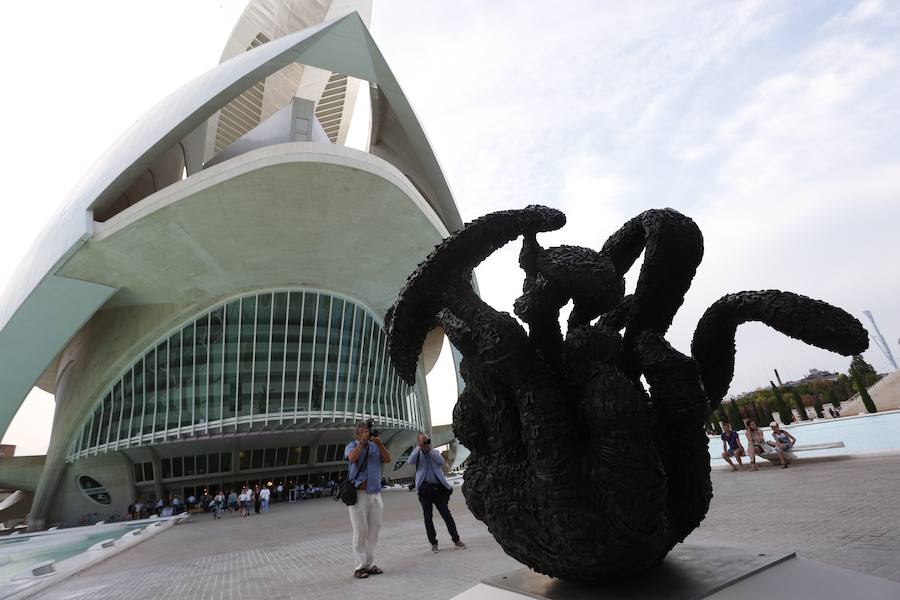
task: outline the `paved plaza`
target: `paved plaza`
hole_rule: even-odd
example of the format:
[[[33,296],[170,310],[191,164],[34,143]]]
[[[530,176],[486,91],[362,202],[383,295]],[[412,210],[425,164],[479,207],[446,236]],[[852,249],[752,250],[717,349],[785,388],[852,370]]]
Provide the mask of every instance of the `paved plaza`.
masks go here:
[[[386,573],[364,580],[353,579],[350,552],[350,526],[344,506],[325,499],[275,505],[269,515],[245,518],[229,515],[218,521],[202,514],[41,594],[42,598],[57,600],[121,598],[138,599],[230,598],[305,599],[348,598],[362,593],[368,598],[408,598],[421,595],[437,599],[447,599],[473,586],[484,577],[520,567],[504,554],[485,528],[468,513],[458,489],[450,503],[468,550],[452,549],[440,518],[435,514],[442,551],[430,554],[415,493],[397,490],[384,493],[385,517],[376,562]],[[900,582],[900,465],[900,456],[797,463],[787,470],[765,465],[756,473],[713,470],[715,498],[704,524],[689,538],[689,542],[795,551],[803,557]]]

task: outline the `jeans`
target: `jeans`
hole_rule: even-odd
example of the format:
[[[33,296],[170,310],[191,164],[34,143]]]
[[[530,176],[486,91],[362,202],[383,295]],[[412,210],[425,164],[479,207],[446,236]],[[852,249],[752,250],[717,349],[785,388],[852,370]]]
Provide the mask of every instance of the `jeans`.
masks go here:
[[[261,509],[262,513],[268,513],[269,500],[267,499],[262,499],[260,505],[261,503]]]
[[[419,501],[422,506],[426,531],[429,542],[433,545],[438,543],[437,537],[433,522],[433,507],[436,507],[446,525],[452,541],[457,542],[460,538],[453,518],[448,507],[449,493],[445,491],[432,491],[420,490],[418,495]]]
[[[371,494],[359,490],[356,504],[347,507],[353,529],[353,549],[355,565],[354,569],[356,570],[372,567],[374,560],[374,552],[378,539],[382,520],[383,508],[382,496],[380,492]]]

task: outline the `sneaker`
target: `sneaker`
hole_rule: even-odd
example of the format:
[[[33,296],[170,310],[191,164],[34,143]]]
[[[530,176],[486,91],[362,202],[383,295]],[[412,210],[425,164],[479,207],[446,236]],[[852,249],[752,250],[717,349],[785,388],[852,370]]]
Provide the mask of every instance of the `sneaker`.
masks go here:
[[[465,549],[468,547],[462,541],[458,540],[454,542],[455,547],[459,549]]]
[[[438,553],[439,550],[438,545],[439,544],[432,544],[431,547],[431,552],[434,553]]]

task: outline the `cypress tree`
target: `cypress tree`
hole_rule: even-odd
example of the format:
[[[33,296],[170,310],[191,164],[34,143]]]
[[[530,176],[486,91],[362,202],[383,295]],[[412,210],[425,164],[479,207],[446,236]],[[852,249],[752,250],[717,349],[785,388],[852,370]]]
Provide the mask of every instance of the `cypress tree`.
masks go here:
[[[745,405],[748,411],[749,415],[752,420],[758,424],[760,423],[763,417],[761,414],[757,403],[751,400]]]
[[[745,429],[743,421],[735,401],[731,401],[726,404],[728,405],[727,412],[729,417],[729,421],[735,431],[739,431]]]
[[[877,409],[863,382],[862,377],[856,372],[852,370],[852,378],[856,386],[867,412],[872,413],[876,413]]]
[[[770,381],[771,386],[774,394],[774,401],[773,408],[780,414],[780,418],[783,424],[787,425],[792,422],[792,416],[790,410],[786,406],[783,396],[774,383]]]
[[[816,413],[817,417],[820,419],[824,418],[824,411],[822,403],[820,398],[818,394],[814,394],[814,406]]]
[[[832,405],[835,409],[839,409],[841,404],[840,398],[834,386],[829,389],[828,396],[828,400]]]
[[[858,376],[863,385],[867,387],[874,384],[878,379],[877,373],[873,366],[865,361],[860,355],[853,355],[851,363],[850,370],[851,378],[854,373]]]
[[[798,390],[795,388],[791,388],[790,392],[794,403],[799,413],[801,420],[806,421],[810,419],[805,408],[801,397]]]
[[[758,426],[762,427],[766,426],[774,420],[773,416],[767,402],[766,402],[765,398],[761,398],[758,404],[758,407],[760,411],[760,414],[763,420],[756,422]]]

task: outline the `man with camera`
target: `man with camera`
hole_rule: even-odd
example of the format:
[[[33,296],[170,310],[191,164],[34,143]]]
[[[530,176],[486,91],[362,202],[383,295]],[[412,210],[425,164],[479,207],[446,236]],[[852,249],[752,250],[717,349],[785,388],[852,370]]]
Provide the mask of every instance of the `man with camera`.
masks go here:
[[[452,493],[452,487],[446,478],[441,468],[445,461],[438,451],[432,448],[430,438],[423,434],[419,434],[417,438],[417,445],[409,456],[408,463],[416,466],[415,485],[418,492],[418,497],[423,510],[423,514],[427,536],[430,543],[432,552],[438,552],[438,541],[433,522],[433,507],[437,508],[446,525],[451,538],[456,548],[466,548],[465,544],[461,541],[453,518],[448,507],[449,498]]]
[[[354,534],[353,545],[355,565],[354,577],[362,578],[383,573],[381,569],[374,565],[374,552],[378,539],[382,519],[383,505],[381,494],[381,484],[382,464],[391,462],[391,455],[380,439],[380,433],[374,426],[374,422],[371,419],[357,423],[355,430],[355,439],[345,446],[344,457],[349,463],[348,479],[352,481],[357,491],[357,501],[348,510]]]

